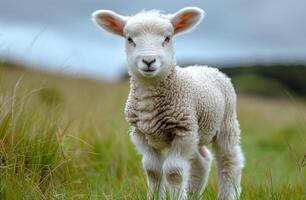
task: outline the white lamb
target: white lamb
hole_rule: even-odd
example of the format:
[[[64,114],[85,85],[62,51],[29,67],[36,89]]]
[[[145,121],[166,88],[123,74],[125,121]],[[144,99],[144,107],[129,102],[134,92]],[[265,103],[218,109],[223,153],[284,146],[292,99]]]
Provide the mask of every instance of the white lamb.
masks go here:
[[[240,145],[240,131],[236,111],[236,95],[229,78],[216,69],[205,66],[194,66],[186,68],[180,68],[176,63],[172,39],[177,34],[187,31],[199,24],[204,15],[203,9],[189,7],[181,10],[174,14],[164,15],[157,11],[145,11],[130,17],[122,16],[108,10],[100,10],[93,13],[93,18],[96,23],[108,31],[126,38],[126,50],[129,74],[131,75],[130,84],[130,91],[125,110],[126,117],[132,128],[131,139],[143,157],[142,163],[147,175],[149,190],[148,195],[150,199],[157,190],[159,199],[164,199],[167,189],[171,199],[187,199],[188,192],[201,195],[207,183],[212,157],[208,149],[203,146],[212,143],[217,163],[218,173],[218,199],[231,200],[238,198],[241,190],[240,186],[241,174],[244,160]],[[165,148],[170,148],[166,156],[161,151]]]

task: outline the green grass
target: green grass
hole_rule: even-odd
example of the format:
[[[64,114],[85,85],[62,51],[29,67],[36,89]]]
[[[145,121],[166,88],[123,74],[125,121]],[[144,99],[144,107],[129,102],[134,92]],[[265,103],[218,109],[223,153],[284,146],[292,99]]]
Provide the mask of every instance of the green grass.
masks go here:
[[[114,84],[97,82],[83,79],[76,79],[16,69],[0,68],[0,199],[110,199],[146,199],[146,184],[144,174],[141,167],[141,159],[130,142],[128,133],[129,127],[124,119],[123,112],[126,97],[128,93],[128,81]],[[274,99],[240,95],[238,99],[238,109],[242,132],[242,144],[246,159],[242,182],[243,191],[241,199],[249,200],[258,199],[306,199],[305,177],[306,173],[306,107],[305,102],[290,97]],[[202,199],[216,199],[217,178],[214,164],[208,186]]]

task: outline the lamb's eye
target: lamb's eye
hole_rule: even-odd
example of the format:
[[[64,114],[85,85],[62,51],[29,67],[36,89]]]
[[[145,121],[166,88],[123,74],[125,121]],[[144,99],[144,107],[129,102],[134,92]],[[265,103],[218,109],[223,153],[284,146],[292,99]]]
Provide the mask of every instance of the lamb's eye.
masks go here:
[[[166,36],[162,44],[162,46],[164,46],[170,42],[171,38],[170,36]]]
[[[127,39],[128,43],[134,46],[136,46],[136,44],[131,37],[128,37]]]
[[[171,38],[169,37],[171,36],[167,36],[167,38],[166,36],[164,42],[167,43],[169,43]]]

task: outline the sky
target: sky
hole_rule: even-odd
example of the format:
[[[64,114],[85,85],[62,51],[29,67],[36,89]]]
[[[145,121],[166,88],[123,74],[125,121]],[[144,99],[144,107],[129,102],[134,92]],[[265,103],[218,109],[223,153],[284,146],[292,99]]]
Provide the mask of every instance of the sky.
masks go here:
[[[124,42],[122,38],[107,33],[95,26],[91,19],[91,13],[99,9],[109,9],[123,15],[133,15],[142,10],[159,9],[167,13],[173,13],[186,6],[197,6],[205,10],[206,16],[198,28],[192,32],[179,36],[174,39],[178,63],[210,64],[216,67],[237,64],[302,63],[306,63],[306,1],[298,0],[258,0],[254,1],[248,0],[190,0],[186,1],[162,0],[149,1],[139,0],[44,0],[0,0],[0,59],[13,61],[30,66],[62,73],[66,73],[78,76],[88,76],[93,78],[112,81],[119,79],[126,73]]]

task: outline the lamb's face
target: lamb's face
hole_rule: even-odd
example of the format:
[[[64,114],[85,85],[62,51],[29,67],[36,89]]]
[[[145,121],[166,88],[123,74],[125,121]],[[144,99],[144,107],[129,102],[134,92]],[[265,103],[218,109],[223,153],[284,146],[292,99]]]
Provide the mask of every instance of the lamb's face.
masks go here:
[[[175,34],[186,31],[196,26],[201,21],[204,12],[198,8],[185,8],[174,14],[170,15],[163,15],[156,11],[143,12],[131,17],[127,17],[121,16],[111,11],[103,10],[97,11],[92,15],[95,22],[106,30],[115,34],[122,36],[126,39],[126,50],[129,72],[132,76],[153,78],[152,77],[162,78],[167,76],[171,70],[171,69],[175,67],[175,59],[172,39]]]
[[[126,24],[124,28],[124,35],[126,39],[126,51],[129,70],[132,75],[148,77],[154,77],[168,74],[171,68],[175,66],[174,50],[173,49],[172,38],[174,31],[173,27],[169,20],[169,19],[160,17],[158,13],[142,13],[129,19]]]

